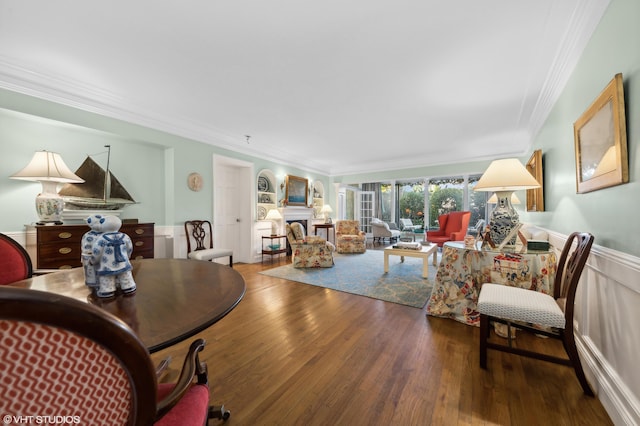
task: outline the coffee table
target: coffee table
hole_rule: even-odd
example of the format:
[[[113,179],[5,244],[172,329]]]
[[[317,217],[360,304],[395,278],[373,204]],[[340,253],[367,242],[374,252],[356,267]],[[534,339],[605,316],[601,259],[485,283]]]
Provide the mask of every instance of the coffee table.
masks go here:
[[[401,262],[404,262],[404,257],[414,257],[423,259],[423,269],[422,278],[428,278],[428,259],[429,255],[433,255],[433,265],[437,267],[437,256],[438,248],[436,244],[424,244],[421,250],[394,248],[394,246],[389,246],[384,249],[384,272],[388,274],[389,266],[389,255],[401,256]]]

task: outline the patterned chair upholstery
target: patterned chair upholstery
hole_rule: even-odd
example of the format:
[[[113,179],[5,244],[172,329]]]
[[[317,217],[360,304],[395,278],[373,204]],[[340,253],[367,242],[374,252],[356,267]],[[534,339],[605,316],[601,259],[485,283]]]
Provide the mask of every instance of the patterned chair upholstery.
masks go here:
[[[209,407],[209,393],[206,364],[199,362],[198,353],[205,347],[202,338],[193,342],[188,352],[177,384],[157,384],[156,372],[146,347],[126,324],[111,314],[89,303],[41,291],[7,286],[0,286],[0,363],[4,366],[0,371],[0,391],[5,415],[13,415],[70,416],[70,423],[98,425],[204,425],[207,418],[229,418],[229,412],[222,407]]]
[[[339,253],[364,253],[366,250],[366,233],[360,230],[360,224],[358,220],[340,220],[336,222],[336,231],[335,231],[337,251]]]
[[[292,262],[294,268],[309,268],[332,267],[334,264],[333,253],[335,250],[335,246],[321,237],[315,236],[305,236],[304,227],[297,222],[286,225],[287,234],[287,238],[292,250]]]

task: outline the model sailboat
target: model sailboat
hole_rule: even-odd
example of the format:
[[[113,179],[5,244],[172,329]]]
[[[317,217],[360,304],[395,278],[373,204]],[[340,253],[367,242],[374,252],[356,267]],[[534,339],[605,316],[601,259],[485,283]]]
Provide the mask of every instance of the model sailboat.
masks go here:
[[[59,193],[64,199],[66,209],[77,210],[99,209],[100,210],[117,210],[122,208],[127,205],[137,203],[115,176],[111,174],[109,170],[110,150],[110,145],[105,145],[108,149],[108,157],[106,170],[100,167],[89,155],[75,173],[85,181],[83,184],[66,184],[60,189]]]

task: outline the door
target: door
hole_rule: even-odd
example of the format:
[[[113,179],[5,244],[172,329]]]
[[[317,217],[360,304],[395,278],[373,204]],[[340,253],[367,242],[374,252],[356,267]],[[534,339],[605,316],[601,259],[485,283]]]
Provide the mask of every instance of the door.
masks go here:
[[[360,226],[361,230],[367,233],[367,235],[372,235],[371,220],[375,214],[375,192],[371,191],[358,191],[358,218],[360,221]]]
[[[233,250],[234,256],[234,262],[252,263],[251,249],[252,235],[252,202],[253,186],[251,185],[253,173],[252,164],[239,160],[214,155],[214,192],[213,196],[214,204],[214,213],[213,217],[214,229],[214,247],[229,248]]]

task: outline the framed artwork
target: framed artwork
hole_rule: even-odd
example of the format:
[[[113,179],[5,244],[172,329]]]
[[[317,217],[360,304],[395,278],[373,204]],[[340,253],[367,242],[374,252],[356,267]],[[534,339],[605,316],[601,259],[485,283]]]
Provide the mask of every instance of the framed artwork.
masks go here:
[[[540,185],[540,188],[526,190],[526,207],[527,211],[539,212],[544,211],[544,192],[543,175],[542,154],[542,150],[536,150],[526,164],[526,168],[537,181]]]
[[[287,174],[285,182],[285,199],[288,206],[307,206],[308,184],[308,180],[304,178],[288,175]]]
[[[599,96],[574,124],[574,131],[576,166],[576,185],[577,193],[584,193],[629,182],[625,112],[622,74],[617,74]]]

